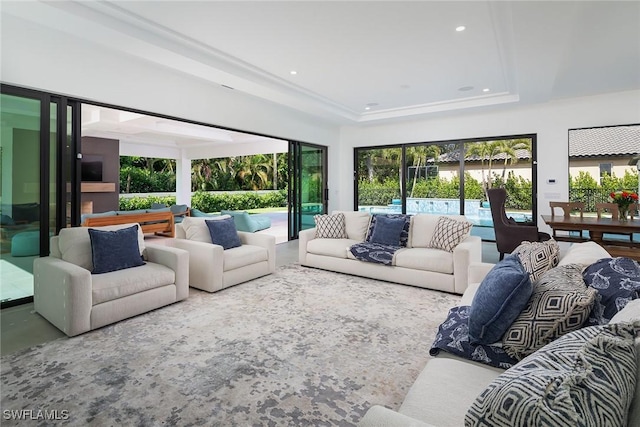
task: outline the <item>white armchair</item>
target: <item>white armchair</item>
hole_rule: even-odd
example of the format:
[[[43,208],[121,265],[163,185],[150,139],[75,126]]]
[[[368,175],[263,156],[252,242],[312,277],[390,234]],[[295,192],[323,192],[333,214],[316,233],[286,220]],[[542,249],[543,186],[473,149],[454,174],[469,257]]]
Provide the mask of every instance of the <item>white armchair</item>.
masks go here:
[[[188,252],[179,249],[156,245],[144,245],[144,237],[139,229],[139,245],[146,264],[141,266],[100,274],[91,274],[93,269],[91,244],[87,226],[61,229],[59,235],[51,238],[51,256],[34,259],[34,306],[36,311],[68,336],[74,336],[188,298]],[[100,227],[91,227],[102,230],[114,230],[134,225],[127,224],[118,226]]]
[[[186,217],[182,223],[176,225],[176,237],[171,243],[174,247],[186,250],[189,254],[189,276],[190,286],[196,288],[210,292],[215,292],[237,284],[251,280],[275,272],[275,236],[238,231],[242,246],[224,250],[222,246],[212,243],[205,221],[213,218],[197,217]]]

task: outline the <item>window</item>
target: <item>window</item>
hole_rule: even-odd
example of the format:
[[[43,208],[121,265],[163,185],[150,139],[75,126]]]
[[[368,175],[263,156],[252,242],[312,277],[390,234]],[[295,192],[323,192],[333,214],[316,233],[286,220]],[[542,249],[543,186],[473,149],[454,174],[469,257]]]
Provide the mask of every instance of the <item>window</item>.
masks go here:
[[[448,215],[464,214],[475,225],[471,233],[489,241],[495,240],[491,214],[485,193],[488,188],[499,186],[507,189],[509,196],[507,203],[508,214],[518,222],[532,222],[535,217],[535,170],[534,165],[535,135],[410,144],[401,144],[393,146],[356,148],[354,157],[356,162],[355,205],[356,210],[378,213],[400,212],[410,214],[426,213]]]

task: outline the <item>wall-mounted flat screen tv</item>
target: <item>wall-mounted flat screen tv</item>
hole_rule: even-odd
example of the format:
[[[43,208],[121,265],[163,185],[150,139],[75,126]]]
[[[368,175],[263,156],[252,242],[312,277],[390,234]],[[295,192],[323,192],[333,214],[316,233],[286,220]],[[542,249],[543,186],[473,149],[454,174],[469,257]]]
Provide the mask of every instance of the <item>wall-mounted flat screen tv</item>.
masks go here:
[[[82,158],[81,165],[81,181],[86,182],[102,182],[103,178],[103,157],[99,155],[92,155],[84,154]]]

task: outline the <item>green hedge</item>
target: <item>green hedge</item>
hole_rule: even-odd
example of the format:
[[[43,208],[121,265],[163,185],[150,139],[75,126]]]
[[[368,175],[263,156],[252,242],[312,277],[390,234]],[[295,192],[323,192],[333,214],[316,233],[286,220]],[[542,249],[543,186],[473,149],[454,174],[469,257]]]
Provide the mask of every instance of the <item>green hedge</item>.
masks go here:
[[[206,212],[218,212],[222,210],[244,210],[275,207],[287,207],[287,190],[279,190],[261,194],[253,192],[237,193],[218,193],[196,192],[192,195],[190,207]],[[152,203],[162,203],[168,205],[175,204],[176,196],[157,197],[159,196],[137,197],[127,198],[121,197],[119,203],[119,210],[149,209]]]

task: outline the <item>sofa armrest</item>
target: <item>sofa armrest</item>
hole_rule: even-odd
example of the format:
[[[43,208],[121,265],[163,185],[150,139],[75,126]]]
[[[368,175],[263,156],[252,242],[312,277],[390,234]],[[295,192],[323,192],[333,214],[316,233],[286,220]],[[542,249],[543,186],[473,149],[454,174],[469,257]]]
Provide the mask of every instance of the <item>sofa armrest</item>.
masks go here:
[[[379,405],[373,405],[367,412],[357,425],[360,427],[433,427],[435,426],[423,422]]]
[[[189,253],[188,263],[189,265],[189,284],[193,287],[211,292],[222,289],[224,253],[223,247],[219,245],[183,239],[175,239],[170,242],[173,247],[185,250]]]
[[[34,259],[34,309],[68,336],[74,336],[88,331],[92,328],[90,318],[92,306],[92,281],[90,271],[61,259],[49,256]]]
[[[189,293],[189,254],[187,251],[177,248],[163,245],[147,244],[145,251],[148,261],[166,266],[175,272],[176,302],[187,298]]]
[[[307,244],[309,241],[315,239],[316,229],[314,226],[314,228],[306,229],[299,232],[298,244],[299,258],[299,262],[302,266],[306,264]]]
[[[268,252],[268,256],[269,270],[271,273],[275,272],[275,268],[276,262],[275,236],[271,235],[255,233],[243,232],[238,232],[238,234],[243,245],[244,244],[257,246],[264,247]]]
[[[477,262],[472,262],[469,266],[469,283],[472,284],[477,283],[481,283],[484,278],[488,273],[496,264],[491,263]]]
[[[453,251],[454,273],[454,292],[462,295],[470,282],[468,276],[469,265],[473,262],[481,262],[482,254],[482,242],[480,237],[476,236],[469,236],[458,244]]]

